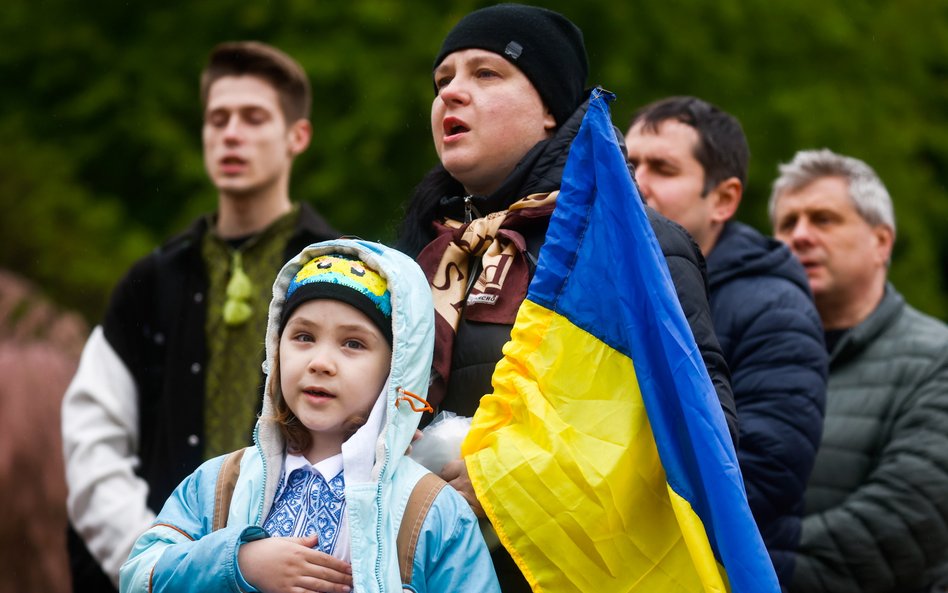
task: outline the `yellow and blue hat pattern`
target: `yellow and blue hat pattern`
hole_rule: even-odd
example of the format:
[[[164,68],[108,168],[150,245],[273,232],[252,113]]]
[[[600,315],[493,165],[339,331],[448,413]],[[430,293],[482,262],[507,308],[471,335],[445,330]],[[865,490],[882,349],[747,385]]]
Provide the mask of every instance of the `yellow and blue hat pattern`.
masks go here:
[[[318,282],[330,282],[351,288],[368,298],[384,316],[391,317],[391,299],[386,280],[360,260],[343,254],[329,254],[316,257],[301,268],[294,277],[287,289],[287,300],[302,286]]]
[[[344,254],[333,253],[318,256],[308,262],[295,274],[288,287],[279,326],[282,332],[294,310],[307,300],[322,299],[329,299],[341,301],[355,307],[367,316],[380,330],[391,346],[393,333],[391,316],[392,312],[391,296],[387,282],[384,278],[358,258]]]

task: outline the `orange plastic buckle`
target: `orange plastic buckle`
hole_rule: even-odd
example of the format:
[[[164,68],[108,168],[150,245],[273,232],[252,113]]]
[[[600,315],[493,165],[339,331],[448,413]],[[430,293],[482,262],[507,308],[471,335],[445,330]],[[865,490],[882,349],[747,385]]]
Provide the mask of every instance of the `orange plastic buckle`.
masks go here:
[[[429,412],[434,413],[433,407],[423,398],[401,387],[398,387],[397,391],[406,395],[397,398],[395,403],[397,408],[400,401],[406,401],[414,412]],[[419,402],[423,405],[419,407],[416,406],[416,402]]]

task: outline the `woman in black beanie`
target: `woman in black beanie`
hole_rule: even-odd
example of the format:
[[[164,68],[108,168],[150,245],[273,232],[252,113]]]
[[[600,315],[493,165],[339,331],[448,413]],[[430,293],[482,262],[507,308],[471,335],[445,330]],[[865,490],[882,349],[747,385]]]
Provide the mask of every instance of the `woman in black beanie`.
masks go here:
[[[502,4],[470,12],[448,33],[433,65],[434,98],[431,113],[432,138],[441,162],[416,187],[399,230],[398,248],[416,258],[430,279],[436,308],[436,347],[429,402],[437,408],[472,417],[482,395],[492,391],[490,381],[533,273],[555,202],[567,156],[586,110],[588,65],[582,32],[561,14],[542,8],[515,4]],[[721,402],[732,437],[736,440],[737,424],[727,368],[711,325],[703,260],[697,247],[680,227],[647,208],[650,221],[664,253],[683,308]],[[529,591],[529,586],[502,547],[494,551],[495,566],[504,592]],[[461,459],[447,464],[441,475],[460,491],[482,516]]]

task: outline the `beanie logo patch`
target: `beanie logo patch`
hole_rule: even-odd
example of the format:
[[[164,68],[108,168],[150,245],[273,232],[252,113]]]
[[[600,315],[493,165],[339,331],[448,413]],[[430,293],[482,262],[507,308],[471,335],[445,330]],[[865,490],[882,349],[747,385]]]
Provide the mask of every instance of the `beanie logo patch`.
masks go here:
[[[508,56],[510,59],[515,61],[522,55],[523,49],[522,45],[515,41],[510,41],[507,45],[503,53]]]

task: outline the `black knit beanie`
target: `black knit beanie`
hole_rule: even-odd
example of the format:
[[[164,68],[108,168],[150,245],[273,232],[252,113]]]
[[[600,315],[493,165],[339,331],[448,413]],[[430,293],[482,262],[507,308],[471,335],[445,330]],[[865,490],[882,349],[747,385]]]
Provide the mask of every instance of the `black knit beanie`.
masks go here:
[[[447,35],[434,63],[434,70],[450,53],[465,49],[482,49],[501,55],[521,70],[531,82],[559,126],[568,118],[583,101],[585,84],[588,72],[587,58],[582,33],[578,27],[561,14],[547,9],[519,4],[499,4],[472,12],[461,19]]]

